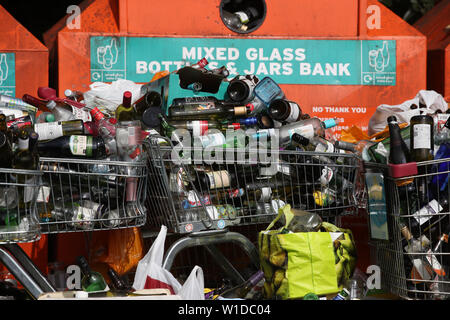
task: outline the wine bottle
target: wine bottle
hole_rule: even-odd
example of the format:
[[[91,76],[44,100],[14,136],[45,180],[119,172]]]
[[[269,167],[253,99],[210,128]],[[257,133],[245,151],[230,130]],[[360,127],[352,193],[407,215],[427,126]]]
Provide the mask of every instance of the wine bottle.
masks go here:
[[[9,144],[10,148],[12,148],[13,138],[13,134],[11,130],[10,131],[7,125],[7,119],[6,115],[2,114],[0,114],[0,131],[4,133],[5,135],[7,140],[6,143]]]
[[[325,130],[333,127],[339,124],[339,120],[335,118],[336,119],[329,119],[322,122],[318,117],[314,117],[309,119],[295,122],[282,126],[279,130],[279,142],[280,146],[285,146],[290,145],[292,136],[295,132],[309,139],[315,136],[325,137]]]
[[[115,127],[111,122],[106,119],[104,114],[96,107],[90,111],[90,112],[94,120],[94,121],[98,128],[98,132],[102,138],[106,139],[107,138],[114,138],[116,133],[116,131]]]
[[[244,103],[250,102],[254,96],[254,89],[259,80],[256,76],[248,75],[246,76],[237,76],[231,80],[227,88],[227,93],[230,99],[235,102]]]
[[[433,160],[434,150],[434,135],[433,131],[434,127],[434,123],[433,118],[429,115],[415,115],[410,120],[410,149],[412,160],[418,162]],[[416,182],[418,186],[421,203],[426,203],[428,193],[427,188],[428,184],[426,175],[426,166],[418,166],[418,174],[425,176],[416,178]]]
[[[131,288],[127,286],[114,269],[110,268],[107,272],[109,277],[111,280],[111,282],[113,290],[113,295],[116,296],[126,296],[130,291],[131,293]]]
[[[249,6],[249,7],[242,9],[238,11],[234,12],[234,15],[237,15],[239,18],[242,24],[247,25],[251,22],[254,21],[259,18],[260,14],[258,10],[256,8]]]
[[[131,106],[132,93],[129,91],[125,91],[123,95],[122,105],[121,103],[116,109],[115,112],[115,118],[119,121],[131,121],[136,119],[136,113],[132,105]]]
[[[224,124],[220,122],[216,121],[201,120],[187,121],[170,121],[169,119],[168,124],[171,130],[166,131],[166,135],[170,137],[173,130],[179,129],[183,129],[190,130],[193,134],[194,137],[202,136],[206,134],[208,130],[212,129],[216,129],[224,132],[228,130],[236,130],[240,129],[240,124],[238,123]]]
[[[237,15],[225,10],[222,10],[221,15],[225,25],[233,30],[237,30],[242,32],[246,31],[248,27],[244,24],[241,21],[238,15]]]
[[[268,113],[272,119],[281,122],[285,122],[290,123],[295,122],[301,120],[302,111],[298,104],[294,102],[283,99],[276,99],[271,102],[269,106]]]
[[[402,137],[400,132],[400,128],[398,124],[396,116],[391,116],[387,118],[389,128],[390,138],[390,143],[389,162],[393,164],[402,164],[407,163],[413,161],[409,150]]]
[[[185,105],[171,106],[169,109],[169,120],[205,120],[227,118],[236,118],[245,117],[253,110],[253,106],[249,104],[245,106],[237,106],[233,103],[228,103],[224,102],[214,103],[209,102],[205,103],[191,104]]]
[[[256,286],[259,282],[263,280],[264,276],[264,272],[260,270],[254,274],[247,280],[240,284],[222,292],[220,295],[221,296],[225,298],[241,298],[241,299],[245,298],[252,288]]]
[[[29,135],[27,131],[23,130],[19,133],[18,148],[13,157],[12,162],[12,166],[14,169],[18,169],[33,170],[37,168],[38,164],[36,156],[30,151],[29,146]]]
[[[146,109],[153,107],[159,107],[159,109],[162,105],[162,99],[161,94],[155,91],[149,91],[140,98],[134,103],[134,106],[137,116],[141,118]]]
[[[258,168],[249,169],[245,170],[241,168],[234,170],[203,171],[197,171],[193,174],[194,178],[193,185],[199,190],[207,191],[208,190],[222,188],[231,188],[236,189],[243,185],[247,182],[251,182],[254,174],[258,172]]]
[[[10,144],[9,145],[8,139],[5,133],[1,131],[0,132],[0,154],[2,155],[0,158],[0,168],[11,168],[13,155]]]
[[[104,142],[102,138],[83,135],[71,135],[69,136],[61,136],[61,137],[43,142],[39,142],[37,146],[40,155],[48,157],[57,157],[80,158],[87,158],[100,159],[106,157],[106,150]]]
[[[370,161],[371,159],[368,150],[370,147],[376,144],[376,142],[368,140],[359,140],[358,142],[354,143],[347,142],[339,140],[335,140],[334,146],[338,149],[340,149],[352,152],[359,156],[361,158],[365,161]]]
[[[83,102],[84,100],[84,96],[83,92],[76,90],[67,89],[64,91],[64,95],[68,98],[75,101],[79,102]]]
[[[309,212],[302,210],[295,209],[291,209],[294,216],[286,228],[290,231],[295,233],[300,232],[317,232],[320,228],[322,224],[322,218],[315,212]],[[280,223],[284,226],[286,222],[284,216],[281,216]]]
[[[77,258],[77,263],[80,267],[83,273],[83,277],[81,281],[81,286],[84,291],[89,292],[104,291],[107,287],[106,281],[103,276],[98,272],[91,270],[91,269],[86,259],[82,256]]]
[[[50,140],[63,136],[67,136],[80,134],[84,134],[84,126],[82,120],[72,120],[70,121],[62,121],[54,122],[36,123],[34,126],[34,130],[39,136],[39,141]]]

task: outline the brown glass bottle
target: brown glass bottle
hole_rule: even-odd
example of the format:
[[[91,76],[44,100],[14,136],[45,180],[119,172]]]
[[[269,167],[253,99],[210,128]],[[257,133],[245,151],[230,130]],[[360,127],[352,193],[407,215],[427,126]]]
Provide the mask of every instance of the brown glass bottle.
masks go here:
[[[429,115],[415,115],[410,120],[410,148],[412,159],[417,162],[425,161],[429,160],[433,160],[434,148],[434,132],[433,134],[434,123],[433,118]]]

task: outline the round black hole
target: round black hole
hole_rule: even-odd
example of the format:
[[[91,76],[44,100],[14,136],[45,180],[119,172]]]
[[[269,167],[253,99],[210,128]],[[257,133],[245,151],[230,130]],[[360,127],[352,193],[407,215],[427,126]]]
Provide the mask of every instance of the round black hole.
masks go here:
[[[265,0],[221,0],[220,8],[220,15],[225,26],[234,32],[242,34],[253,32],[261,26],[266,16],[266,5]]]

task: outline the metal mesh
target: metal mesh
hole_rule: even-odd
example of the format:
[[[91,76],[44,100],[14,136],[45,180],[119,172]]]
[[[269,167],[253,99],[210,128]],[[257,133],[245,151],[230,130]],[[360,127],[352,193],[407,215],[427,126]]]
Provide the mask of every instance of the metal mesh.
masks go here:
[[[39,185],[39,181],[41,174],[39,171],[29,170],[5,169],[0,169],[0,244],[12,243],[29,242],[40,240],[40,231],[39,222],[37,217],[36,202]]]
[[[106,230],[142,226],[146,219],[146,210],[144,206],[147,186],[147,171],[145,158],[138,162],[45,158],[41,157],[40,166],[43,173],[42,180],[42,185],[39,191],[39,198],[37,203],[42,233],[55,233]]]
[[[382,283],[384,289],[405,299],[436,300],[450,299],[450,282],[449,278],[450,252],[446,236],[436,252],[436,245],[444,234],[450,222],[450,216],[446,202],[450,201],[450,193],[443,182],[448,179],[450,163],[449,159],[442,159],[417,163],[417,174],[399,178],[390,178],[388,166],[368,164],[370,169],[383,173],[386,190],[386,195],[389,233],[390,237],[389,243],[378,241],[371,241],[372,253],[381,269]],[[405,225],[415,240],[408,242],[404,234]]]
[[[149,210],[146,230],[158,230],[162,224],[167,225],[169,232],[184,233],[271,222],[278,213],[277,207],[288,203],[293,208],[317,212],[325,220],[341,215],[355,213],[363,193],[356,191],[360,162],[353,154],[286,151],[279,151],[278,157],[273,157],[270,163],[259,161],[250,150],[244,150],[242,159],[237,156],[231,161],[200,162],[196,164],[195,158],[189,163],[174,163],[173,158],[175,150],[167,138],[160,136],[151,136],[149,140],[148,175],[148,191],[147,206]],[[318,192],[327,197],[319,200]],[[200,150],[191,148],[193,155]],[[323,178],[328,179],[329,183],[323,183]],[[270,174],[270,168],[276,168]],[[204,183],[198,183],[210,179]]]

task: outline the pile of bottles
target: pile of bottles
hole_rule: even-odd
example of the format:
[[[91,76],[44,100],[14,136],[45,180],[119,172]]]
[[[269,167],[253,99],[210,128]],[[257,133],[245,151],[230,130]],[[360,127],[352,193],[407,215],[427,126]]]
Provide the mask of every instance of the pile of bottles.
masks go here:
[[[202,95],[196,94],[174,98],[166,109],[158,114],[158,125],[153,127],[160,135],[166,137],[176,152],[169,155],[166,164],[172,193],[176,208],[180,212],[178,220],[183,223],[201,220],[205,205],[211,219],[228,219],[231,224],[240,224],[245,210],[253,212],[249,215],[276,214],[279,207],[288,201],[293,206],[305,209],[321,207],[332,208],[349,205],[348,193],[352,193],[355,177],[355,158],[345,156],[354,153],[354,145],[340,145],[330,129],[339,124],[339,119],[334,118],[323,120],[303,112],[299,104],[288,99],[278,84],[268,76],[261,79],[254,75],[240,75],[227,79],[228,72],[225,67],[210,70],[206,68],[207,62],[203,59],[196,64],[179,69],[180,86],[198,92],[213,92],[205,90],[206,75],[222,75],[219,82],[227,82],[226,93],[222,99],[206,94]],[[260,160],[262,152],[267,155],[265,162]],[[269,157],[275,150],[280,157]],[[157,95],[154,90],[145,95]],[[174,159],[182,161],[183,165],[179,165]],[[193,71],[200,71],[200,76]]]
[[[406,174],[404,176],[414,177],[406,179],[395,179],[393,183],[396,191],[395,200],[398,205],[399,227],[402,237],[401,247],[404,253],[405,276],[407,280],[407,289],[412,298],[427,299],[448,299],[450,295],[450,289],[448,285],[450,268],[448,236],[450,229],[450,215],[449,210],[450,192],[448,186],[450,163],[450,109],[444,113],[414,115],[402,130],[396,117],[391,115],[387,120],[389,131],[389,137],[378,144],[388,145],[387,163],[391,164],[396,167],[395,173],[401,176],[403,171],[412,162],[417,162],[417,175]]]
[[[104,219],[103,224],[117,226],[121,217],[133,215],[136,211],[137,188],[139,169],[132,165],[113,165],[118,162],[136,163],[142,161],[143,157],[142,141],[145,133],[142,129],[140,118],[131,102],[131,92],[127,91],[123,92],[123,101],[112,114],[100,105],[85,104],[82,92],[66,90],[64,98],[57,97],[54,89],[41,86],[38,90],[38,97],[26,94],[20,99],[7,96],[0,96],[0,149],[3,155],[0,161],[0,167],[41,171],[45,172],[38,194],[35,198],[39,205],[40,222],[70,221],[72,227],[84,229],[93,228],[91,220]],[[111,207],[111,203],[120,204],[126,202],[124,206]],[[63,161],[77,158],[79,162]],[[101,160],[93,163],[85,160]],[[5,207],[0,202],[0,211]],[[19,206],[23,199],[18,199]]]

